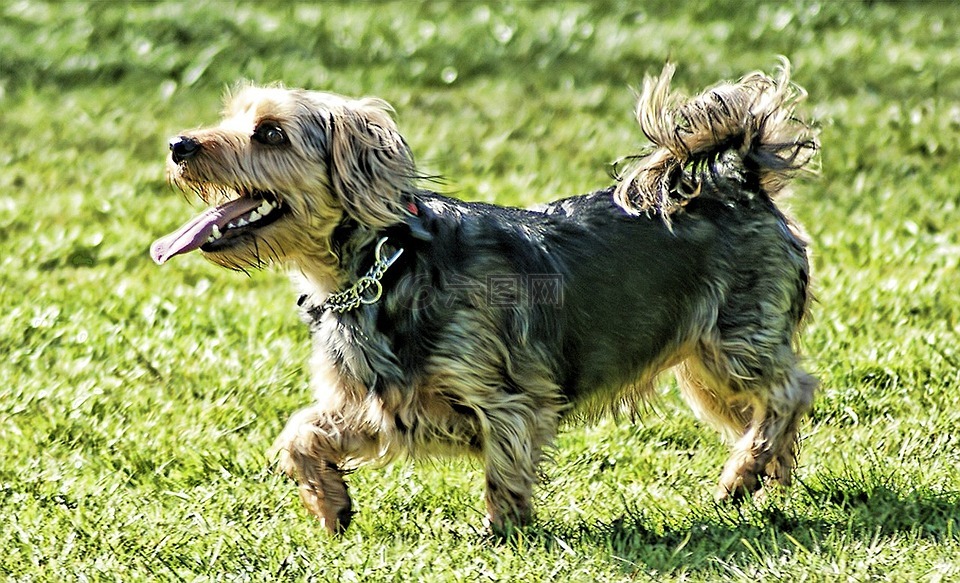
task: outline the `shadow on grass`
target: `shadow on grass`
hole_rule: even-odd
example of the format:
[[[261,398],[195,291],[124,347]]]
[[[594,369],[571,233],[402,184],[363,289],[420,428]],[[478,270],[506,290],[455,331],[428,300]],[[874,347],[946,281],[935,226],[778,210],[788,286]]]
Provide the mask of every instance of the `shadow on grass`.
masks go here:
[[[960,492],[930,490],[897,483],[890,477],[848,475],[820,477],[817,484],[798,484],[785,499],[763,503],[749,503],[740,508],[720,504],[704,506],[685,516],[669,516],[647,508],[628,508],[623,515],[608,522],[571,524],[547,522],[530,538],[538,539],[547,548],[572,544],[584,547],[594,546],[604,550],[627,571],[655,572],[664,574],[680,572],[746,570],[791,554],[795,555],[843,553],[843,548],[858,541],[905,538],[924,538],[934,543],[960,539],[953,526],[960,523]]]

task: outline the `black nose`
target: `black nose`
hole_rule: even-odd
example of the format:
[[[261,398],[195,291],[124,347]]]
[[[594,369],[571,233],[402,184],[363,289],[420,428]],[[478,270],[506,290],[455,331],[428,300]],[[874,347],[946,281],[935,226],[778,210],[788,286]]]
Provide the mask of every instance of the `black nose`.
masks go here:
[[[171,155],[174,162],[177,163],[193,158],[200,150],[201,146],[200,142],[192,138],[184,136],[178,136],[170,140],[169,147],[172,153]]]

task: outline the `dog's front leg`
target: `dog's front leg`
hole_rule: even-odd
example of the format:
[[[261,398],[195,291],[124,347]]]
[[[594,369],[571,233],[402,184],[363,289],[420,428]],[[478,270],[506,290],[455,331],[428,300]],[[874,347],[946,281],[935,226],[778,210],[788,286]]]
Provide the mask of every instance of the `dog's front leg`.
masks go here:
[[[309,407],[300,411],[293,416],[272,447],[272,458],[279,458],[279,468],[298,483],[300,497],[305,507],[333,534],[340,534],[348,527],[352,516],[352,505],[343,476],[342,466],[346,463],[353,463],[378,457],[379,447],[378,434],[359,429],[359,424],[350,423],[343,415],[322,410],[318,407]]]
[[[486,486],[485,499],[487,511],[486,524],[496,534],[507,534],[512,528],[522,526],[530,522],[532,515],[532,507],[531,503],[536,465],[530,457],[528,452],[517,452],[514,444],[494,443],[487,451],[485,469]]]
[[[486,488],[485,499],[487,511],[486,522],[490,529],[496,534],[508,534],[512,528],[527,525],[532,519],[532,492],[538,476],[538,468],[544,448],[555,436],[558,418],[551,412],[544,411],[539,418],[533,410],[518,410],[499,410],[488,414],[488,431],[484,439],[484,451]]]

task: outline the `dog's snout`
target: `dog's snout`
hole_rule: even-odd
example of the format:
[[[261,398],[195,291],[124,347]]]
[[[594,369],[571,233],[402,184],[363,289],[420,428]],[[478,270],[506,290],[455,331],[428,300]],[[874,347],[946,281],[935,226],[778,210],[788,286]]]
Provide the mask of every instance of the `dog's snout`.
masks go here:
[[[201,145],[199,141],[193,138],[182,136],[178,136],[170,140],[169,147],[171,151],[171,155],[174,162],[179,163],[194,157],[201,150]]]

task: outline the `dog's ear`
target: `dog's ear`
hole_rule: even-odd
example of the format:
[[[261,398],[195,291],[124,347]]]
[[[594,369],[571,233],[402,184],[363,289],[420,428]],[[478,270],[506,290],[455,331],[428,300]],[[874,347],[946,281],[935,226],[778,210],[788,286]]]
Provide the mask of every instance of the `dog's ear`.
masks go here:
[[[376,228],[381,228],[403,221],[407,215],[407,205],[412,199],[417,174],[411,152],[390,115],[391,108],[386,102],[376,99],[366,99],[350,102],[330,118],[329,168],[331,188],[349,216],[361,223]]]

